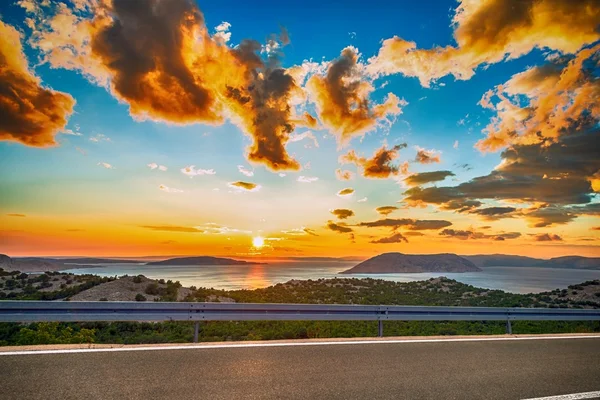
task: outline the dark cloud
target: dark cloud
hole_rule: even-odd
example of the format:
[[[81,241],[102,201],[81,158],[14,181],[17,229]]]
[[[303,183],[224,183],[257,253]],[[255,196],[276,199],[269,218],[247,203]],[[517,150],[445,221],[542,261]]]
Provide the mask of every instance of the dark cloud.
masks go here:
[[[334,215],[339,219],[346,219],[350,217],[354,216],[354,212],[352,210],[348,209],[335,209],[330,212]]]
[[[546,227],[556,225],[569,223],[577,217],[576,214],[564,207],[545,204],[538,207],[533,207],[525,212],[525,217],[533,227]]]
[[[376,151],[370,160],[364,157],[359,157],[354,150],[350,150],[347,154],[340,156],[339,162],[343,164],[352,163],[356,165],[362,169],[362,175],[367,178],[374,178],[383,179],[398,174],[400,170],[399,166],[392,164],[392,161],[398,157],[398,151],[408,146],[405,143],[396,145],[392,148],[388,149],[384,146]]]
[[[468,200],[451,200],[442,204],[440,208],[444,210],[450,210],[455,211],[460,213],[468,211],[478,207],[482,205],[482,202],[475,200]]]
[[[440,155],[436,154],[435,150],[428,150],[420,148],[419,147],[414,161],[423,164],[439,163],[441,162]]]
[[[314,236],[319,236],[314,230],[307,228],[303,228],[303,231],[309,235]]]
[[[538,234],[534,236],[535,241],[563,241],[563,240],[559,235],[546,233],[544,234]]]
[[[509,218],[514,216],[517,209],[514,207],[489,207],[487,208],[478,209],[470,211],[468,211],[472,214],[480,215],[487,220],[495,220],[505,218]]]
[[[20,34],[15,28],[0,21],[0,140],[15,141],[29,146],[44,147],[56,145],[55,135],[64,129],[75,105],[75,101],[70,95],[42,87],[40,79],[31,72],[20,42]]]
[[[24,214],[12,213],[8,213],[10,214],[6,214],[7,216],[12,217],[26,217],[26,215]]]
[[[378,207],[375,209],[379,214],[384,215],[388,215],[393,212],[399,209],[397,208],[399,207],[391,206],[380,206],[382,207]]]
[[[353,232],[352,228],[347,227],[346,225],[341,223],[337,224],[332,221],[328,221],[326,227],[331,230],[340,233],[346,233]]]
[[[323,124],[336,134],[340,142],[346,142],[353,136],[363,134],[373,129],[377,125],[378,121],[401,113],[401,106],[406,103],[392,93],[388,94],[383,104],[372,104],[369,100],[369,95],[374,89],[372,85],[365,80],[357,66],[358,55],[354,48],[348,47],[343,50],[340,57],[330,63],[325,76],[315,75],[310,78],[307,83],[307,88],[316,102],[319,117]]]
[[[404,232],[404,235],[407,236],[425,236],[425,234],[421,232],[417,231],[411,231],[407,232]]]
[[[416,173],[411,175],[404,179],[405,183],[410,186],[417,186],[422,185],[428,183],[442,181],[446,178],[450,176],[455,176],[455,174],[450,171],[432,171],[434,172]]]
[[[388,218],[369,222],[362,222],[358,224],[358,226],[371,227],[387,227],[395,229],[401,227],[405,227],[411,230],[434,230],[443,228],[452,225],[451,222],[443,220],[418,220],[406,218],[400,219],[393,219]]]
[[[180,232],[185,233],[202,233],[205,231],[194,227],[178,226],[169,226],[165,225],[163,226],[147,225],[145,226],[139,226],[142,228],[158,231]]]
[[[400,233],[395,233],[388,237],[384,237],[376,240],[370,241],[370,243],[381,244],[399,243],[403,242],[408,243],[408,241],[406,237],[405,237]]]
[[[480,232],[476,232],[471,230],[463,230],[445,229],[438,234],[441,236],[451,237],[463,240],[472,239],[490,239],[500,241],[511,239],[515,239],[521,236],[521,233],[517,232],[513,232],[494,234],[485,234]]]

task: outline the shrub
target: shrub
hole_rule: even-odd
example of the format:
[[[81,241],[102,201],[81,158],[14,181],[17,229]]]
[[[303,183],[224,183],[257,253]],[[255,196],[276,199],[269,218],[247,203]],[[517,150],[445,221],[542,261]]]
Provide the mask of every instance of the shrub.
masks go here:
[[[159,293],[159,288],[157,283],[153,282],[148,284],[145,290],[145,293],[151,295],[158,295]]]
[[[146,297],[139,293],[138,293],[135,298],[135,301],[145,301],[147,300]]]
[[[133,277],[133,282],[136,283],[141,283],[142,281],[142,277],[144,276],[140,275],[136,275],[138,276]]]
[[[103,297],[98,300],[100,301],[107,301],[109,300],[105,297]]]

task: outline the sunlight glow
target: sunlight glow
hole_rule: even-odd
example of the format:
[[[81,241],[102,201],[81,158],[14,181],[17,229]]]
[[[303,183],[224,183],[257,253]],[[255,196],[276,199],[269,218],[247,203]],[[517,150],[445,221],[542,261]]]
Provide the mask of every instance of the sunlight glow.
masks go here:
[[[252,238],[253,247],[258,248],[260,248],[264,246],[264,238],[259,236]]]

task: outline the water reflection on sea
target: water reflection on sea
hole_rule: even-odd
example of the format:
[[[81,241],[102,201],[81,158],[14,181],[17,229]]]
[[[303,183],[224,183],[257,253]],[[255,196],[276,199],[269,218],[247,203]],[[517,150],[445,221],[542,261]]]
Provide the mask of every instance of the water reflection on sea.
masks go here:
[[[185,286],[210,287],[229,290],[261,288],[295,279],[301,280],[327,278],[364,278],[368,277],[403,282],[425,280],[435,277],[443,276],[478,287],[503,290],[515,293],[541,292],[583,282],[587,280],[600,279],[600,271],[575,270],[571,269],[554,269],[527,267],[489,267],[480,272],[456,273],[415,273],[364,275],[363,274],[343,275],[340,272],[353,267],[357,262],[277,262],[277,263],[245,265],[164,266],[136,264],[103,264],[93,268],[76,268],[65,271],[77,274],[94,274],[102,276],[143,275],[149,278],[179,281]]]

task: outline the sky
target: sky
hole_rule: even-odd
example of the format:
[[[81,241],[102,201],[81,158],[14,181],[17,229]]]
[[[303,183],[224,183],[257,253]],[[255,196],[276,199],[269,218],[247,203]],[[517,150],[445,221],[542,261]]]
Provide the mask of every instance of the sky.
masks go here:
[[[185,0],[92,0],[52,1],[19,0],[0,4],[0,252],[13,256],[40,255],[71,256],[215,255],[236,257],[367,256],[394,251],[406,253],[515,254],[546,258],[567,255],[600,256],[600,2],[593,0],[507,0],[408,2],[371,1],[216,2]]]

